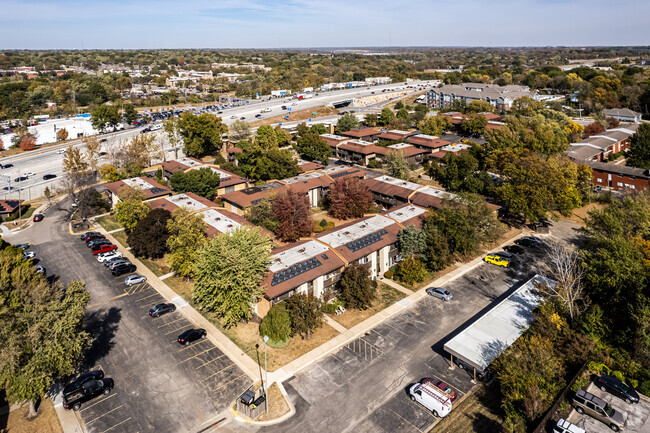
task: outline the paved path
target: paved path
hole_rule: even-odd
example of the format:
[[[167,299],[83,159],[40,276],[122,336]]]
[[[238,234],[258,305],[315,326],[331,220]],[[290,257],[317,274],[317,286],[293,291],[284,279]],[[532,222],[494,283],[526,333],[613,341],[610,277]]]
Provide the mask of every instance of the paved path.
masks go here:
[[[340,333],[343,333],[349,330],[335,320],[327,315],[324,315],[325,322],[329,325],[335,329]]]
[[[385,278],[381,277],[379,281],[388,285],[403,293],[407,295],[411,295],[415,292],[414,291],[406,288],[401,285],[390,279]]]

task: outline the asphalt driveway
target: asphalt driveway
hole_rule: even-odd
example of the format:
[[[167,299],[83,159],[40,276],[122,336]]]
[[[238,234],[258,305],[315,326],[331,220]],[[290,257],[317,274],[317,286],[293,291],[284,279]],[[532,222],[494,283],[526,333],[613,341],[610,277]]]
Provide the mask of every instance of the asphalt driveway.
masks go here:
[[[87,327],[94,339],[83,365],[83,370],[101,368],[116,381],[113,393],[89,401],[75,414],[90,433],[121,432],[169,432],[198,431],[220,419],[219,415],[251,384],[249,378],[208,339],[197,341],[188,346],[180,346],[176,340],[179,333],[194,326],[178,311],[153,319],[147,314],[152,305],[167,301],[146,282],[129,288],[124,283],[124,276],[115,278],[96,259],[77,235],[70,235],[62,212],[51,210],[44,221],[18,234],[5,236],[10,243],[30,242],[40,264],[46,267],[49,278],[64,283],[74,280],[83,280],[92,297],[87,312]]]

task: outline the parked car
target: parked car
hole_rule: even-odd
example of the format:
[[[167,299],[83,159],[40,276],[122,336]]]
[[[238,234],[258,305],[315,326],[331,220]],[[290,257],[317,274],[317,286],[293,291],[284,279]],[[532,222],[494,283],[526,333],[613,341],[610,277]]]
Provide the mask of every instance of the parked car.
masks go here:
[[[80,409],[82,404],[101,394],[108,395],[112,390],[114,386],[114,382],[112,378],[106,378],[99,380],[91,380],[81,385],[77,392],[69,394],[68,396],[63,395],[63,404],[65,409],[72,409],[76,411]]]
[[[454,362],[460,369],[465,370],[473,376],[475,370],[476,378],[482,381],[487,380],[492,377],[492,373],[487,369],[483,370],[475,369],[473,366],[461,359],[456,356],[454,358]]]
[[[557,421],[556,425],[553,426],[552,433],[586,433],[585,430],[561,418],[561,419]]]
[[[507,260],[511,262],[515,260],[515,258],[513,254],[503,251],[499,251],[501,252],[491,253],[492,254],[498,256]]]
[[[525,247],[533,248],[540,247],[543,243],[541,239],[535,236],[525,236],[514,241],[518,245]]]
[[[596,376],[593,381],[596,386],[602,390],[622,399],[628,404],[637,403],[639,402],[639,395],[634,389],[615,377],[607,375]]]
[[[24,259],[33,258],[35,257],[35,253],[32,251],[24,251],[23,253],[23,257]]]
[[[136,266],[130,263],[127,264],[125,263],[121,264],[119,264],[112,269],[111,272],[114,277],[120,276],[127,273],[133,272],[136,270]]]
[[[92,380],[100,380],[104,378],[104,374],[103,370],[99,369],[98,370],[94,370],[84,373],[79,376],[72,382],[65,386],[63,390],[63,396],[68,395],[78,390],[83,384],[88,382]]]
[[[118,258],[112,259],[105,263],[105,266],[109,268],[109,270],[113,270],[116,266],[124,264],[131,264],[130,260],[126,258],[122,257]]]
[[[207,334],[204,329],[193,329],[195,328],[187,330],[178,336],[178,343],[185,345],[189,345],[190,343],[199,339],[206,338]]]
[[[110,251],[112,252],[103,253],[99,254],[97,260],[101,263],[103,263],[109,261],[109,260],[122,257],[122,253],[117,251]]]
[[[430,383],[416,383],[409,388],[409,395],[412,401],[419,403],[430,411],[436,417],[445,417],[452,411],[452,405],[450,399],[442,397],[434,388],[433,390]]]
[[[92,248],[93,255],[97,255],[97,254],[115,250],[117,249],[117,246],[113,244],[104,244],[102,245],[96,245],[98,246]]]
[[[15,246],[24,250],[28,249],[30,246],[30,244],[28,243],[18,243],[20,244],[16,244]]]
[[[452,403],[457,399],[457,393],[447,384],[444,381],[431,378],[423,378],[420,383],[431,383],[437,388],[447,394],[449,398]]]
[[[596,396],[579,388],[572,400],[572,404],[577,412],[581,414],[587,414],[609,426],[614,431],[616,432],[625,427],[625,419],[622,413],[615,410],[610,404]]]
[[[501,257],[496,254],[492,253],[487,255],[484,259],[485,262],[489,263],[506,268],[509,266],[510,262],[508,259]]]
[[[46,269],[41,265],[39,264],[35,266],[36,270],[36,272],[41,274],[46,275]]]
[[[87,247],[92,249],[93,248],[99,245],[110,244],[111,244],[111,241],[103,237],[98,237],[87,242]]]
[[[127,286],[130,286],[141,283],[146,281],[146,277],[142,275],[136,274],[135,275],[131,275],[125,278],[125,281],[124,281]]]
[[[156,305],[149,310],[149,315],[152,317],[158,317],[169,312],[172,312],[176,310],[176,306],[172,303],[162,303]]]
[[[84,240],[88,246],[88,243],[94,240],[101,239],[106,239],[106,238],[103,234],[99,233],[95,233],[87,236]]]
[[[57,177],[57,175],[53,174],[47,174],[43,176],[43,180],[48,180],[53,179]]]
[[[526,251],[521,246],[515,245],[508,245],[503,248],[503,249],[508,252],[512,254],[522,254]]]
[[[65,148],[61,148],[63,149],[58,149],[56,153],[59,154],[63,154],[67,152],[67,149]]]
[[[96,236],[102,236],[101,233],[97,232],[86,232],[80,236],[80,239],[84,241],[87,241],[89,237]]]
[[[35,214],[33,217],[33,221],[35,222],[39,222],[43,220],[44,219],[44,215],[42,214]]]
[[[447,290],[443,288],[440,288],[430,287],[426,289],[426,293],[434,297],[436,297],[442,299],[446,301],[450,301],[453,297],[452,293]]]

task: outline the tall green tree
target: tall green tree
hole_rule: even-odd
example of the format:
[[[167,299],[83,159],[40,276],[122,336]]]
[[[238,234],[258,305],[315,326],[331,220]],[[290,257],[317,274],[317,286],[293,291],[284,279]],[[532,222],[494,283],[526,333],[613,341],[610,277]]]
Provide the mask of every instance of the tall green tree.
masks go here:
[[[188,112],[184,112],[181,116],[178,124],[181,135],[184,141],[184,152],[187,156],[200,157],[222,149],[222,135],[228,131],[227,127],[222,122],[221,118],[209,113],[203,113],[198,115]]]
[[[337,123],[335,127],[335,132],[338,134],[345,132],[357,127],[360,124],[355,114],[350,113],[346,113],[338,119]]]
[[[195,267],[194,274],[196,283],[192,292],[192,297],[195,302],[209,311],[213,311],[224,319],[226,328],[235,325],[242,319],[250,319],[252,315],[252,309],[262,296],[264,291],[260,283],[270,261],[271,242],[268,236],[262,235],[259,228],[250,228],[242,226],[226,234],[222,234],[211,240],[199,254]]]
[[[485,193],[488,188],[492,183],[490,178],[484,170],[479,171],[479,162],[469,151],[456,152],[449,152],[443,157],[441,161],[433,161],[428,169],[428,173],[446,189],[450,191],[466,191],[476,193]]]
[[[395,119],[395,115],[391,109],[387,108],[383,108],[379,117],[377,124],[380,126],[387,126],[391,124],[394,120]]]
[[[479,114],[472,113],[463,119],[461,123],[461,129],[467,134],[471,136],[479,136],[483,134],[487,125],[487,121],[486,117]]]
[[[150,205],[143,201],[144,195],[141,191],[135,190],[129,186],[124,186],[118,190],[118,195],[122,200],[115,205],[115,218],[124,228],[127,233],[131,232],[136,226],[139,220],[143,219],[150,212]]]
[[[263,199],[258,203],[251,206],[245,211],[245,218],[253,224],[258,226],[263,227],[272,232],[275,232],[279,224],[272,209],[272,199]]]
[[[126,123],[131,124],[137,120],[138,114],[135,108],[132,104],[128,104],[124,106],[123,113],[123,118]]]
[[[323,325],[323,320],[322,303],[319,298],[301,293],[290,296],[285,302],[286,309],[291,319],[291,323],[292,335],[299,335],[304,339],[309,340],[315,330]]]
[[[409,180],[411,171],[409,164],[404,155],[404,152],[398,149],[389,149],[384,158],[384,163],[388,171],[389,175],[397,178],[405,180]]]
[[[262,320],[260,324],[260,334],[263,336],[268,336],[273,342],[280,342],[288,340],[291,335],[291,318],[283,303],[279,303],[272,306],[266,316]]]
[[[178,193],[192,192],[209,200],[213,200],[217,193],[220,182],[220,175],[209,167],[205,167],[194,170],[190,170],[186,172],[180,171],[173,174],[170,178],[170,186]]]
[[[442,115],[433,116],[427,117],[419,122],[417,125],[418,129],[425,134],[433,136],[439,136],[451,127],[451,123],[448,116]]]
[[[349,308],[360,309],[366,309],[370,307],[372,302],[376,296],[377,282],[370,278],[370,272],[367,268],[357,263],[351,263],[344,271],[339,284],[339,288],[341,292],[339,298]]]
[[[641,123],[636,133],[630,138],[630,148],[627,160],[627,165],[628,165],[645,169],[650,169],[650,124],[646,123]]]
[[[398,244],[401,256],[405,258],[412,256],[422,257],[427,249],[426,234],[421,230],[412,225],[410,225],[401,230],[398,235]]]
[[[106,128],[111,128],[116,126],[120,123],[121,117],[117,106],[113,106],[101,105],[91,112],[91,121],[93,128],[103,132]]]
[[[37,273],[31,261],[24,261],[21,249],[6,246],[0,253],[0,336],[3,342],[0,348],[0,380],[10,403],[29,402],[29,418],[36,417],[36,404],[46,393],[56,379],[72,374],[89,342],[89,334],[83,330],[85,308],[91,298],[81,282],[71,282],[65,290],[58,284],[50,285],[41,274]]]
[[[231,142],[236,142],[242,140],[249,140],[252,134],[250,124],[242,120],[235,120],[229,127],[229,137],[228,137]]]
[[[276,149],[278,149],[278,138],[276,132],[271,125],[262,125],[256,130],[255,144],[265,151]]]
[[[316,132],[310,132],[298,138],[296,145],[296,149],[300,156],[309,161],[318,161],[327,166],[332,152],[331,148]]]
[[[206,227],[202,214],[193,214],[183,208],[177,208],[172,213],[172,218],[167,221],[167,229],[169,233],[169,237],[167,240],[167,246],[169,250],[168,259],[169,264],[176,274],[186,277],[190,276],[199,257],[200,251],[207,242]]]

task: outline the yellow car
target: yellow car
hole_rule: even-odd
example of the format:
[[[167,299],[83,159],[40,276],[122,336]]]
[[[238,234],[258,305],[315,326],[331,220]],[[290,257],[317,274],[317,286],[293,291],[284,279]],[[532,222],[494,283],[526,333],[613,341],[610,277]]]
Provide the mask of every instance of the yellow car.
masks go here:
[[[488,254],[484,259],[485,262],[489,263],[506,268],[510,265],[510,261],[498,255],[494,254]]]

